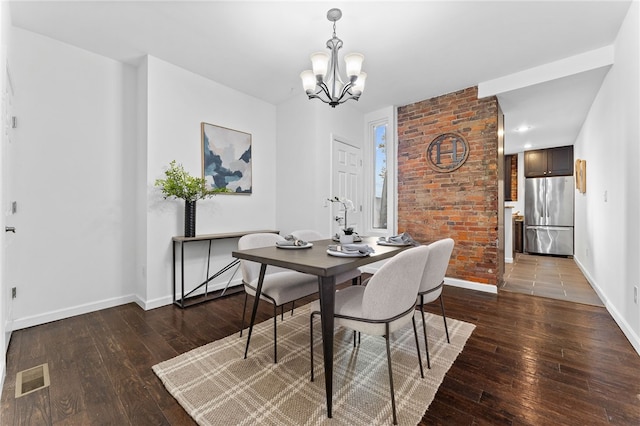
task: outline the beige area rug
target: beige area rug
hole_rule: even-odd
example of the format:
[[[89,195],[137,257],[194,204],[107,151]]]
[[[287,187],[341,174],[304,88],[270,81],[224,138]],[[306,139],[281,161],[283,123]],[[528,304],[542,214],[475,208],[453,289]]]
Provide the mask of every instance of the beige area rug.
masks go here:
[[[359,425],[392,424],[392,416],[384,337],[362,335],[360,346],[353,348],[352,332],[340,327],[335,328],[333,419],[326,418],[326,403],[320,322],[317,317],[314,322],[314,347],[315,381],[310,383],[309,330],[309,305],[296,309],[293,317],[285,315],[284,321],[278,320],[278,364],[273,363],[273,321],[269,320],[255,326],[247,359],[243,359],[246,337],[246,332],[241,339],[238,334],[211,343],[154,366],[153,370],[168,390],[199,425]],[[420,377],[413,331],[410,325],[392,335],[391,344],[393,373],[399,425],[416,425],[426,411],[446,373],[464,347],[475,326],[469,323],[447,318],[451,342],[447,344],[441,316],[428,314],[427,321],[432,369],[426,369],[420,314],[416,310],[416,317],[425,370],[425,379]]]

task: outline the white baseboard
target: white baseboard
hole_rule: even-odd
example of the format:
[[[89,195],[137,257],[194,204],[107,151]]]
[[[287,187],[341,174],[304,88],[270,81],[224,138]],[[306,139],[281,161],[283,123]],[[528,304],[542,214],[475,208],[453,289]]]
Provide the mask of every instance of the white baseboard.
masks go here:
[[[444,283],[447,285],[484,292],[495,294],[497,294],[497,286],[489,284],[483,284],[465,280],[455,278],[451,278],[445,277]],[[372,274],[376,272],[379,266],[383,264],[383,261],[374,264],[366,265],[360,269],[364,272]],[[378,265],[378,267],[372,266],[373,265]]]
[[[168,305],[170,305],[174,302],[170,294],[162,297],[146,301],[142,300],[140,297],[136,297],[135,301],[141,308],[145,310],[149,310]],[[212,283],[208,288],[208,292],[212,292],[222,290],[227,286],[227,282],[221,283]],[[229,289],[238,285],[242,285],[242,278],[238,278],[231,281],[228,286]],[[206,289],[202,288],[190,295],[190,296],[203,295]]]
[[[128,295],[80,305],[72,307],[48,312],[32,316],[14,319],[12,323],[12,327],[13,331],[38,325],[96,311],[113,307],[137,301],[135,295]]]
[[[172,304],[173,302],[171,295],[167,295],[154,299],[145,301],[139,295],[127,295],[72,307],[48,312],[42,314],[16,319],[14,319],[11,326],[13,330],[17,330],[92,312],[117,306],[133,302],[137,304],[144,310],[149,310]],[[445,278],[445,284],[457,287],[497,294],[497,287],[493,285],[482,284],[469,281],[452,278]],[[210,285],[209,291],[223,290],[227,283],[219,283]],[[235,279],[229,284],[229,288],[242,284],[242,279]],[[374,273],[378,268],[364,267],[363,272]],[[195,292],[194,295],[203,294],[204,288],[199,292]]]
[[[640,335],[639,337],[624,317],[603,293],[600,287],[579,260],[579,259],[574,256],[574,260],[591,286],[603,302],[606,308],[627,338],[638,354],[640,355]]]
[[[493,294],[497,294],[497,285],[477,283],[470,281],[455,278],[451,278],[445,277],[444,281],[445,285],[449,285],[454,287],[458,287],[468,289],[489,293]]]

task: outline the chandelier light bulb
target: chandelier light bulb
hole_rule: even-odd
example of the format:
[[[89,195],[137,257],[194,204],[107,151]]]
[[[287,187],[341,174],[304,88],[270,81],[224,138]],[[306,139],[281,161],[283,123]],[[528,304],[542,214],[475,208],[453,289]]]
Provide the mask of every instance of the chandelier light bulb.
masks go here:
[[[302,80],[303,87],[306,93],[314,93],[316,88],[316,78],[313,71],[311,70],[304,70],[300,75],[300,76]]]
[[[364,59],[364,55],[357,53],[352,53],[345,56],[346,69],[346,73],[349,78],[356,77],[356,78],[360,75],[363,61]]]
[[[364,91],[365,83],[367,76],[366,72],[361,72],[358,76],[353,86],[353,90],[354,94],[360,94]]]
[[[311,55],[312,68],[314,74],[320,81],[324,80],[327,73],[330,58],[328,53],[324,52],[317,52]]]

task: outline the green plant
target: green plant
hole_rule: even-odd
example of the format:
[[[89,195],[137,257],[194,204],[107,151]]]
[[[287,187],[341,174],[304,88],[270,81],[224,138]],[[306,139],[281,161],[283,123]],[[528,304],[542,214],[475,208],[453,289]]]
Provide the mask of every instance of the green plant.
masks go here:
[[[187,201],[195,201],[211,197],[218,193],[229,192],[226,188],[207,189],[205,179],[192,176],[185,170],[182,165],[173,160],[165,172],[166,179],[157,179],[154,184],[162,189],[164,198],[173,197]]]

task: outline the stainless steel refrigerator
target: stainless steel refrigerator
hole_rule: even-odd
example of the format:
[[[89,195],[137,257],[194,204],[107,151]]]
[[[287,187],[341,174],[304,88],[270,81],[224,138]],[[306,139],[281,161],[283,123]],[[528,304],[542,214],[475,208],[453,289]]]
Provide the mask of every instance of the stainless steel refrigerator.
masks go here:
[[[525,251],[531,253],[562,255],[574,255],[574,193],[572,176],[564,176],[562,177],[534,178],[527,178],[525,186]]]

